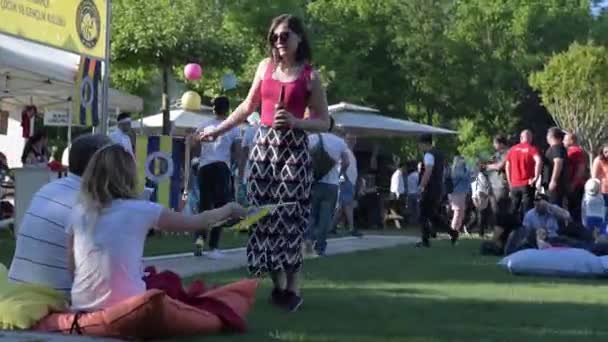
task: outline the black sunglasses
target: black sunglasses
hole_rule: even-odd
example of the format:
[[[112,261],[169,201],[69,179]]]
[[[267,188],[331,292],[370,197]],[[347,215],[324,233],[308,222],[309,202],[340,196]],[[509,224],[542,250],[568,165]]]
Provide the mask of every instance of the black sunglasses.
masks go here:
[[[279,41],[282,43],[286,43],[288,40],[290,36],[290,32],[289,31],[285,31],[278,34],[273,33],[270,37],[270,41],[273,45],[274,44],[278,41]]]

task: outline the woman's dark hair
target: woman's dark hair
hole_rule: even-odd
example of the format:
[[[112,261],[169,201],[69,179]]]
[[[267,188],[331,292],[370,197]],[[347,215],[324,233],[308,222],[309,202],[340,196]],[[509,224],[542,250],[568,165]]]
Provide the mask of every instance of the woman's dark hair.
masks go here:
[[[297,49],[295,58],[297,62],[311,62],[312,55],[309,42],[301,20],[295,16],[287,14],[283,14],[273,19],[267,37],[267,41],[269,45],[269,55],[272,61],[277,62],[277,58],[275,58],[274,47],[271,39],[275,29],[282,23],[287,23],[290,30],[299,36],[301,40]]]
[[[21,158],[22,163],[26,164],[27,156],[32,152],[33,148],[33,144],[34,145],[40,141],[45,138],[47,138],[47,133],[44,131],[39,131],[35,133],[27,140],[27,141],[24,147],[23,152]],[[49,153],[47,152],[45,148],[44,150],[39,152],[45,154]]]
[[[606,144],[603,144],[599,151],[598,156],[602,161],[608,161],[608,158],[605,157],[603,151],[606,149],[608,149],[608,143],[604,143]]]

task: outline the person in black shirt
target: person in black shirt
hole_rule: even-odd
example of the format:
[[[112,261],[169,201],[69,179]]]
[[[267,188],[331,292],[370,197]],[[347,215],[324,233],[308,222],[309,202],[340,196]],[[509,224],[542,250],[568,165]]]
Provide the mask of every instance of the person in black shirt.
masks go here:
[[[441,201],[443,193],[444,167],[444,159],[442,155],[433,145],[432,136],[428,135],[420,136],[419,145],[424,153],[423,159],[424,169],[420,182],[420,192],[421,196],[420,205],[421,241],[416,247],[430,247],[430,239],[432,232],[433,224],[435,229],[440,227],[446,229],[450,232],[453,245],[458,240],[458,232],[447,227],[447,223],[443,222],[439,210],[441,206]]]
[[[550,203],[560,206],[563,206],[568,187],[567,160],[567,151],[563,143],[564,132],[557,127],[553,127],[548,130],[547,137],[547,141],[550,146],[545,153],[545,159],[543,177],[543,186],[545,187]]]

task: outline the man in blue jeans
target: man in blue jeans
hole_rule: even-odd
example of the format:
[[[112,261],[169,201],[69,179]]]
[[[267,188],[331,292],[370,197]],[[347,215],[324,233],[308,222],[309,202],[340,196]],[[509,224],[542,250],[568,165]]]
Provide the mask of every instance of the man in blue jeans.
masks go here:
[[[309,221],[309,228],[305,236],[306,240],[306,253],[311,254],[312,245],[314,241],[314,250],[320,256],[324,256],[327,244],[327,235],[332,226],[334,213],[336,209],[338,191],[341,175],[345,172],[349,164],[349,158],[347,153],[348,147],[343,139],[331,133],[309,134],[309,149],[317,148],[317,144],[321,144],[322,147],[335,163],[330,171],[320,179],[313,183],[311,191],[311,215]],[[330,132],[333,127],[333,120],[330,120]]]

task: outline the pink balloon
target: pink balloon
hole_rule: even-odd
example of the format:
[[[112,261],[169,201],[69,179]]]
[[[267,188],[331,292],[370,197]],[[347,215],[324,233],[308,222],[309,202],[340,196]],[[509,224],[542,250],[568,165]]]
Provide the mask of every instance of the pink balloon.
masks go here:
[[[184,75],[187,80],[191,81],[195,81],[200,79],[202,75],[202,69],[200,65],[195,63],[190,63],[185,66],[184,71]]]

